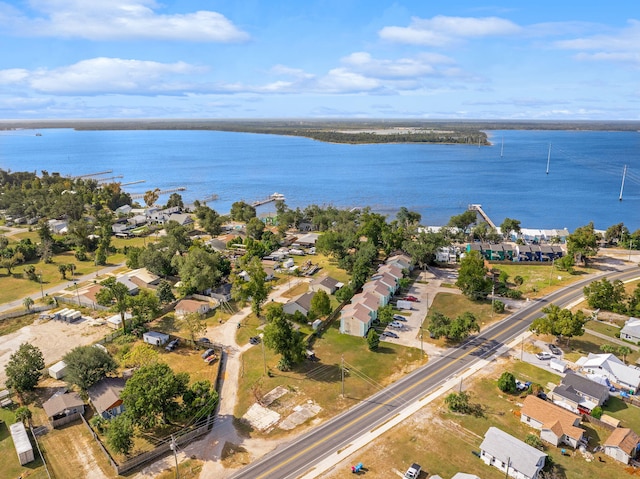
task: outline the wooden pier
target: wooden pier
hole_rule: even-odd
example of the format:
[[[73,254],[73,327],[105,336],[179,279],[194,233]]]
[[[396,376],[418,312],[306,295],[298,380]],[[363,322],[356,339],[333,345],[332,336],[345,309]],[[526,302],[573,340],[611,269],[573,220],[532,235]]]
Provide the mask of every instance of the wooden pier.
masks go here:
[[[474,211],[478,212],[483,219],[489,224],[489,226],[495,229],[497,228],[496,226],[482,208],[480,204],[471,204],[469,205],[468,206],[468,210]]]
[[[90,177],[99,176],[107,174],[113,173],[113,170],[105,170],[105,171],[94,173],[87,174],[83,175],[74,176],[71,178],[75,179],[90,178]]]
[[[284,201],[285,199],[284,195],[277,193],[273,193],[273,194],[264,199],[255,201],[250,204],[253,208],[272,202],[282,200],[280,201]]]
[[[168,194],[181,191],[184,191],[188,188],[184,187],[176,187],[178,188],[174,188],[165,190],[155,191],[159,195]],[[135,194],[130,195],[132,199],[143,199],[146,194],[146,191],[145,193],[141,193]]]

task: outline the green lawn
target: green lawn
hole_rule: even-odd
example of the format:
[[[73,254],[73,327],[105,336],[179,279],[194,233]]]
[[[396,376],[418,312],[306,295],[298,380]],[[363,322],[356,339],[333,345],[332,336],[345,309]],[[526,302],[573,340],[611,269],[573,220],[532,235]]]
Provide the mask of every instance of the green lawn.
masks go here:
[[[318,362],[305,361],[297,366],[293,371],[279,372],[276,367],[280,356],[259,345],[248,350],[242,357],[242,367],[235,415],[240,418],[255,401],[256,396],[264,395],[277,386],[282,386],[294,393],[297,404],[312,400],[321,406],[322,410],[319,416],[323,418],[331,417],[363,400],[422,363],[419,349],[410,348],[388,343],[382,343],[376,352],[368,351],[365,339],[339,333],[336,323],[314,342],[313,349],[319,359]],[[342,358],[350,371],[345,380],[345,397],[341,398],[341,368]],[[264,375],[265,364],[272,376]],[[276,429],[271,435],[281,434]]]
[[[640,431],[640,408],[626,403],[617,397],[610,397],[603,409],[605,413],[621,421],[621,427],[628,427],[635,431]]]
[[[617,347],[619,345],[588,333],[585,333],[583,336],[571,338],[568,349],[563,341],[559,346],[565,353],[565,358],[570,361],[574,362],[582,356],[588,355],[588,353],[600,354],[603,352],[600,348],[602,345],[607,344]],[[634,364],[640,357],[640,352],[634,351],[626,357],[627,364]],[[617,356],[622,359],[620,355]]]
[[[525,296],[534,297],[541,296],[561,287],[566,286],[583,278],[583,275],[594,270],[589,271],[580,267],[576,267],[573,275],[566,271],[561,271],[553,265],[549,264],[534,264],[521,263],[499,264],[492,265],[496,268],[509,274],[508,282],[512,283],[515,276],[521,276],[524,281],[517,289],[523,292]]]
[[[590,321],[585,324],[585,329],[592,330],[599,333],[604,334],[612,338],[616,338],[617,333],[619,336],[620,328],[615,325],[598,321]]]
[[[0,477],[5,478],[29,477],[35,479],[43,479],[47,477],[43,464],[32,441],[33,446],[36,459],[24,466],[20,465],[9,428],[11,424],[16,423],[13,409],[0,408]]]

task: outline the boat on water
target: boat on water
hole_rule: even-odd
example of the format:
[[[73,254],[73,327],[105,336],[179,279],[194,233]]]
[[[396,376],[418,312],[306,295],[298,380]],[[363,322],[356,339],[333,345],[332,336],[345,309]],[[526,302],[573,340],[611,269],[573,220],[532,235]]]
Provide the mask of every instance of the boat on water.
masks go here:
[[[282,194],[276,192],[269,196],[273,200],[285,200],[285,196]]]

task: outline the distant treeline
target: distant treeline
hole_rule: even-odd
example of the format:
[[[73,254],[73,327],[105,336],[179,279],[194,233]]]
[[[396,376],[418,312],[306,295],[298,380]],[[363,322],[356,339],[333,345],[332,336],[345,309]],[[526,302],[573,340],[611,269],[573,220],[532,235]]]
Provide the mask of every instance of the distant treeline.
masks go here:
[[[33,129],[56,128],[73,128],[79,130],[202,130],[227,131],[307,137],[320,141],[338,143],[456,143],[487,144],[487,137],[483,130],[552,130],[631,131],[640,130],[640,121],[547,121],[467,120],[258,120],[140,120],[26,120],[0,121],[0,129],[29,128]],[[384,134],[366,130],[388,130]],[[413,129],[418,130],[409,134],[402,129]],[[396,134],[389,130],[399,130]]]

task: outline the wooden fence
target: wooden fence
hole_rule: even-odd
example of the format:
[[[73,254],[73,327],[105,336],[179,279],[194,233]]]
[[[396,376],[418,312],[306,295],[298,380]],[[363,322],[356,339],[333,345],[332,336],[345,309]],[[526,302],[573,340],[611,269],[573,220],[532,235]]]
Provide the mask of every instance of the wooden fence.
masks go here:
[[[13,318],[25,316],[31,314],[47,311],[54,308],[54,305],[44,305],[42,306],[33,306],[28,310],[24,310],[16,311],[0,314],[0,321]]]

